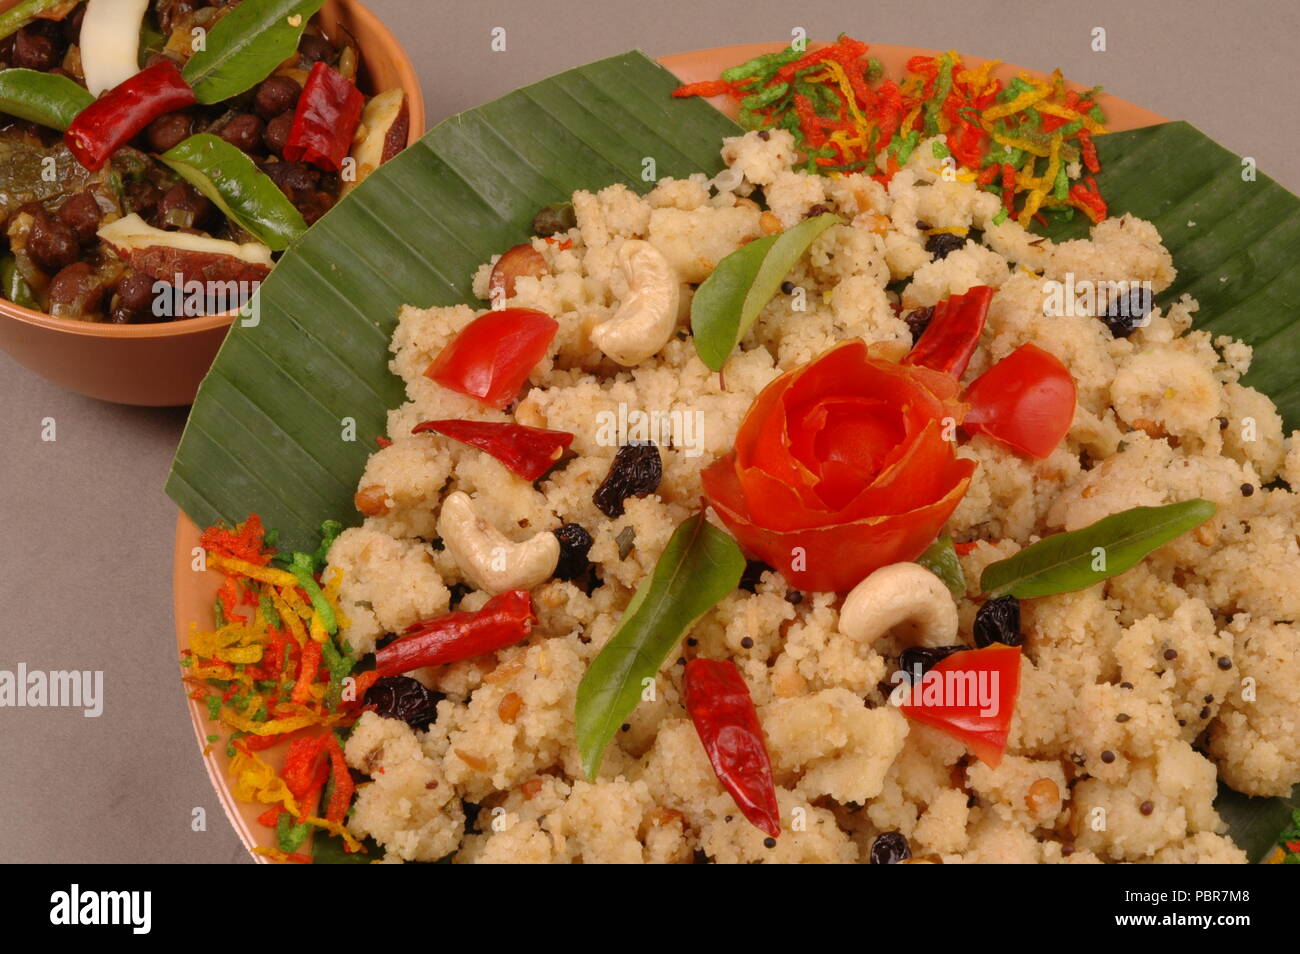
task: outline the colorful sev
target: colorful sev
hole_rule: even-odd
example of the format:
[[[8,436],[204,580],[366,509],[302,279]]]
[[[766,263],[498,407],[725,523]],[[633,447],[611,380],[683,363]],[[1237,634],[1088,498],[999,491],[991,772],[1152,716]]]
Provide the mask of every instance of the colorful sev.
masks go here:
[[[739,104],[738,121],[747,130],[787,129],[795,138],[807,171],[835,176],[861,172],[885,183],[911,157],[922,140],[944,135],[944,145],[934,148],[936,162],[952,161],[981,188],[1001,196],[1005,211],[995,222],[1012,215],[1024,227],[1047,211],[1071,218],[1079,210],[1095,223],[1108,216],[1095,176],[1101,170],[1093,137],[1105,133],[1104,118],[1096,102],[1100,87],[1083,92],[1067,90],[1059,70],[1043,82],[1022,73],[1006,85],[992,76],[997,60],[968,69],[956,52],[910,58],[902,81],[885,78],[879,61],[867,56],[867,45],[842,34],[837,42],[809,52],[792,48],[761,56],[723,71],[719,80],[683,85],[673,92],[674,97],[728,95]]]
[[[183,677],[193,699],[207,706],[209,717],[226,731],[233,795],[241,800],[270,806],[258,820],[275,830],[278,848],[258,851],[280,862],[309,862],[311,857],[298,851],[313,829],[340,837],[348,853],[365,849],[346,827],[346,817],[355,789],[336,730],[351,725],[375,673],[351,674],[356,662],[339,634],[346,621],[336,603],[342,575],[336,571],[322,582],[319,574],[337,525],[324,527],[325,542],[317,553],[279,557],[256,514],[234,528],[210,527],[200,537],[207,567],[225,575],[214,609],[215,629],[192,628],[188,649],[181,653]],[[287,739],[289,743],[284,768],[279,773],[257,753]]]

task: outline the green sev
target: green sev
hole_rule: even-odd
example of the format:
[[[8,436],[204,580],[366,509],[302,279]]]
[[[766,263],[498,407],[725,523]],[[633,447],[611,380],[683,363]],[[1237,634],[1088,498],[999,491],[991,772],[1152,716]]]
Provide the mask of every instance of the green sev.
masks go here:
[[[293,573],[302,589],[307,593],[315,611],[327,633],[334,635],[337,631],[337,621],[333,610],[312,573],[313,557],[307,554],[295,552],[288,567],[289,572]]]

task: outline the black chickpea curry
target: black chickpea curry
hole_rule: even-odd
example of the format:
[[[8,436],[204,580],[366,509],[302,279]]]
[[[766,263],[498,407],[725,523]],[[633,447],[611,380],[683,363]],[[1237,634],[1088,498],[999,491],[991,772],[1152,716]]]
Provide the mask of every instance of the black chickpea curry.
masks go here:
[[[174,288],[260,282],[282,251],[364,177],[406,145],[409,129],[409,109],[400,87],[368,97],[357,88],[363,67],[357,40],[341,27],[327,34],[319,21],[320,1],[258,3],[226,0],[22,0],[0,18],[0,296],[22,306],[64,318],[123,324],[162,321],[228,308],[205,291],[198,307],[179,312]]]

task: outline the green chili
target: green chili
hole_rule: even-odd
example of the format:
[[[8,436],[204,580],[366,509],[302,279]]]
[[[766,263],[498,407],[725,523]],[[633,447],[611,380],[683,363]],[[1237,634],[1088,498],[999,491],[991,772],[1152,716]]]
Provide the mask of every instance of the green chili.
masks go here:
[[[16,260],[12,254],[6,254],[0,260],[0,295],[19,306],[39,311],[39,305],[32,290],[17,268]]]
[[[27,69],[15,68],[0,71],[0,112],[60,131],[66,130],[77,114],[94,101],[94,97],[84,88],[66,76]]]
[[[189,137],[159,157],[166,164],[221,209],[225,215],[275,252],[284,250],[306,230],[306,223],[292,203],[267,175],[259,170],[247,154],[214,135],[203,133]]]
[[[0,39],[6,38],[30,22],[39,14],[60,5],[65,0],[23,0],[0,15]]]

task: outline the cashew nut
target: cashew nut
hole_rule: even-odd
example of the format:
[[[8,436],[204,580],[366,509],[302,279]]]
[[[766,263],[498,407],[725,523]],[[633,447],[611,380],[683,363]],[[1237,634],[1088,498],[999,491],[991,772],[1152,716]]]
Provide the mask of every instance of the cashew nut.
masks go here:
[[[958,617],[956,605],[947,587],[934,573],[916,563],[900,562],[877,569],[853,588],[844,601],[839,620],[839,631],[853,639],[872,645],[891,630],[910,623],[909,640],[915,644],[931,647],[956,644]]]
[[[633,366],[655,354],[671,339],[677,323],[680,291],[677,275],[662,253],[647,241],[630,240],[623,243],[618,252],[619,263],[628,281],[630,294],[611,318],[592,329],[590,338],[600,350],[620,365]]]
[[[524,542],[513,542],[477,514],[469,495],[457,490],[444,499],[437,523],[437,530],[445,546],[469,581],[476,587],[493,595],[515,589],[530,589],[549,579],[557,566],[560,554],[559,541],[554,534],[543,530]]]

